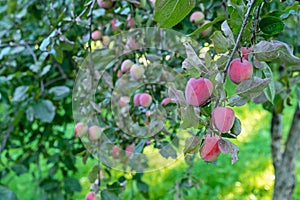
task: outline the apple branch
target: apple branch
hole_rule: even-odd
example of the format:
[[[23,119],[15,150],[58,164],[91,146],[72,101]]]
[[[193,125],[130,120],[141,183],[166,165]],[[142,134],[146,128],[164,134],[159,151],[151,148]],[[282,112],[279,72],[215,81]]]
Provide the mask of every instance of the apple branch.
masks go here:
[[[235,45],[228,59],[224,69],[224,77],[223,82],[225,82],[226,78],[227,71],[229,67],[230,63],[231,59],[232,61],[233,56],[237,49],[242,36],[242,34],[245,28],[248,21],[248,20],[251,10],[252,9],[254,4],[256,0],[252,0],[245,15],[241,28],[236,40]]]

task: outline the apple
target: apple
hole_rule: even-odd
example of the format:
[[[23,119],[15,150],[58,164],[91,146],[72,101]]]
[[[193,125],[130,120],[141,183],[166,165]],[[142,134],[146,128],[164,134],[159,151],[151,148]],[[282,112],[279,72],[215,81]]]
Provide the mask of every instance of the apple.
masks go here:
[[[203,13],[200,11],[195,11],[195,13],[194,11],[190,17],[190,22],[199,25],[197,24],[201,24],[204,20],[204,16],[205,17]]]
[[[100,39],[102,34],[99,30],[96,30],[92,32],[91,36],[92,40],[99,40]]]
[[[94,192],[90,192],[86,195],[85,200],[96,200],[97,198],[95,193]]]
[[[130,75],[131,75],[133,79],[138,80],[142,78],[145,72],[144,67],[140,66],[136,64],[133,64],[130,69]]]
[[[205,104],[211,96],[213,91],[213,86],[212,82],[208,79],[204,78],[194,79],[196,78],[191,78],[187,83],[185,91],[185,96],[188,104],[192,105],[193,106],[200,106]]]
[[[98,126],[94,125],[95,126],[91,126],[88,130],[89,135],[89,139],[92,141],[94,141],[98,140],[101,136],[102,129]]]
[[[87,134],[88,130],[88,128],[84,123],[80,122],[76,124],[74,128],[74,133],[75,137],[82,137],[83,135]]]
[[[125,107],[127,105],[129,105],[127,104],[131,101],[130,100],[128,96],[122,96],[121,98],[120,96],[119,103],[120,108],[121,107]]]
[[[161,101],[161,105],[164,106],[165,106],[170,103],[171,99],[169,98],[165,98]]]
[[[121,65],[121,69],[122,73],[124,73],[129,72],[132,65],[134,64],[131,60],[127,59],[123,61]]]
[[[211,162],[215,161],[220,154],[221,152],[219,148],[218,143],[219,137],[213,136],[206,135],[204,143],[200,150],[200,156],[204,161]]]
[[[120,148],[119,147],[115,145],[115,147],[114,145],[111,151],[112,153],[112,157],[115,158],[119,158],[120,154]]]
[[[140,100],[139,99],[141,94],[135,94],[133,101],[135,106],[140,106]]]
[[[125,150],[125,152],[127,156],[131,156],[133,154],[134,150],[134,149],[133,145],[128,145]]]
[[[238,84],[247,79],[251,78],[253,72],[253,68],[250,62],[243,58],[237,58],[232,60],[229,66],[228,73],[230,80],[236,84]]]
[[[244,59],[248,60],[248,56],[251,52],[252,51],[251,48],[247,47],[241,47],[240,49],[242,53]]]
[[[113,4],[112,0],[97,0],[98,4],[100,8],[108,9],[112,7],[113,5]]]
[[[212,117],[211,117],[213,124],[216,129],[222,133],[225,133],[229,131],[232,127],[234,123],[235,117],[234,111],[230,108],[224,107],[217,107],[213,110],[212,115]]]
[[[148,93],[144,93],[140,95],[139,100],[140,105],[144,107],[149,107],[152,102],[152,98],[151,95],[147,94]]]

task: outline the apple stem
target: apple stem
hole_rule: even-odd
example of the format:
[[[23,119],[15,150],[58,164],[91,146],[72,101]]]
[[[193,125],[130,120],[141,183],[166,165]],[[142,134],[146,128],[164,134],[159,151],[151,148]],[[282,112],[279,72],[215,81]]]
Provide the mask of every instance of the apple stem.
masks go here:
[[[242,36],[242,34],[244,30],[246,25],[252,8],[256,0],[252,0],[245,15],[241,28],[236,40],[235,45],[227,61],[226,65],[225,65],[223,82],[225,82],[226,78],[227,71],[229,67],[230,63],[231,59],[232,61],[233,56],[237,49]]]

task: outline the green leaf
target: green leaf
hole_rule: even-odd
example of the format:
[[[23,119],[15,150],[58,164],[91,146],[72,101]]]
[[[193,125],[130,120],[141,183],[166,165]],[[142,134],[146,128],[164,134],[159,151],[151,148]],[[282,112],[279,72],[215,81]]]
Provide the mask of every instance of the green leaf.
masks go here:
[[[260,22],[259,23],[259,27],[262,31],[264,33],[270,35],[274,35],[278,34],[282,31],[284,27],[284,23],[282,21],[279,17],[269,16],[262,18]]]
[[[47,51],[47,48],[51,41],[51,39],[52,38],[48,37],[44,39],[41,44],[39,48],[41,51]]]
[[[51,123],[55,115],[55,108],[52,102],[48,100],[42,100],[36,103],[36,104],[32,106],[34,111],[34,114],[35,118],[39,119],[43,122]]]
[[[111,192],[107,189],[106,189],[102,191],[101,194],[101,200],[119,200],[118,196],[115,194]]]
[[[229,47],[230,47],[229,40],[223,35],[221,31],[215,31],[213,35],[209,38],[212,40],[214,47],[215,51],[218,53],[223,53],[227,52]]]
[[[96,164],[89,173],[88,176],[88,180],[89,178],[90,183],[94,183],[97,178],[98,178],[99,168]]]
[[[263,79],[256,77],[255,77],[252,79],[246,80],[240,83],[236,88],[236,95],[238,95],[242,97],[249,97],[253,98],[261,94],[263,91],[268,85],[270,81],[270,79],[268,78]]]
[[[241,132],[242,128],[241,130],[241,124],[240,120],[236,117],[235,116],[235,120],[233,125],[231,129],[232,130],[230,130],[233,135],[238,136]]]
[[[49,93],[53,93],[55,95],[53,99],[56,100],[60,100],[66,97],[70,94],[70,89],[68,87],[64,86],[57,86],[53,87],[49,89]]]
[[[221,29],[228,40],[230,46],[233,46],[235,44],[234,37],[233,33],[227,22],[227,20],[225,20],[221,25]]]
[[[190,128],[197,128],[199,123],[199,120],[197,116],[193,106],[187,105],[189,106],[183,107],[181,107],[182,122],[181,127],[181,128],[185,129]]]
[[[186,70],[190,75],[193,75],[193,77],[198,77],[201,75],[202,71],[206,72],[208,71],[206,68],[204,63],[199,57],[191,45],[187,42],[185,42],[184,45],[186,49],[187,58],[183,61],[182,66],[182,68]]]
[[[15,89],[12,101],[17,102],[19,102],[25,100],[27,96],[26,92],[28,91],[29,87],[27,86],[20,86]]]
[[[67,178],[64,178],[64,188],[66,192],[80,192],[81,190],[82,189],[80,184],[78,180],[74,178],[69,177],[65,177]]]
[[[238,147],[229,141],[224,139],[219,139],[218,141],[218,145],[220,149],[221,152],[225,154],[231,153],[232,163],[233,165],[238,159],[238,154],[239,150]]]
[[[25,165],[19,164],[15,164],[17,165],[12,166],[12,170],[19,176],[20,175],[28,172],[28,170]]]
[[[250,99],[251,98],[246,97],[242,97],[238,95],[234,95],[230,97],[229,101],[229,105],[233,107],[234,106],[241,106],[247,103]]]
[[[270,67],[266,64],[266,68],[263,69],[264,78],[265,77],[270,79],[270,82],[267,88],[264,89],[264,93],[267,99],[273,104],[276,92],[275,88],[275,84],[274,80],[273,73]]]
[[[226,19],[226,17],[222,16],[218,16],[220,17],[215,18],[213,21],[203,25],[199,28],[195,30],[195,31],[188,35],[188,36],[192,36],[196,34],[200,33],[205,30],[211,26],[212,26],[217,23]]]
[[[198,152],[200,148],[201,140],[202,142],[202,137],[196,136],[192,136],[192,137],[187,139],[185,143],[184,153],[187,154],[193,154]]]
[[[159,153],[165,158],[167,158],[172,157],[170,158],[176,159],[177,155],[176,151],[172,146],[170,143],[166,143],[159,151]]]
[[[280,41],[274,41],[262,41],[255,45],[253,49],[254,53],[256,59],[260,61],[271,62],[276,62],[279,64],[287,66],[288,65],[296,65],[300,64],[300,58],[294,56],[292,50],[287,44]]]
[[[146,185],[146,183],[142,181],[138,181],[136,182],[138,190],[143,192],[146,193],[149,191],[149,187],[147,183]]]
[[[166,28],[170,28],[174,26],[184,19],[191,11],[195,6],[196,1],[194,0],[157,0],[155,3],[154,19],[159,23],[161,27]]]
[[[54,46],[54,51],[52,51],[52,53],[57,61],[57,62],[62,63],[64,58],[64,55],[62,49],[58,46]]]
[[[298,105],[300,109],[300,84],[297,84],[296,88],[296,92],[298,104]]]
[[[18,200],[18,199],[15,193],[7,188],[2,186],[0,186],[0,198],[4,200]]]

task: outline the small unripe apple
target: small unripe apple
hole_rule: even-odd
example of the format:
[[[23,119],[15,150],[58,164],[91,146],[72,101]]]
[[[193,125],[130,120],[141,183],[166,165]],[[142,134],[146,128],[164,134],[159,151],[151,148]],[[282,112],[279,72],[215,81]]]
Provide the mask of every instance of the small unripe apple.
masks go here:
[[[241,47],[240,49],[242,53],[244,59],[245,58],[247,60],[248,60],[248,56],[251,52],[251,48],[247,47]]]
[[[86,195],[85,200],[96,200],[97,198],[95,193],[94,192],[90,192]]]
[[[111,26],[113,31],[115,31],[119,29],[119,26],[117,25],[117,21],[118,20],[115,19],[111,20]]]
[[[112,151],[111,149],[112,155],[113,158],[118,158],[120,155],[120,148],[117,146],[113,146]]]
[[[212,162],[215,161],[221,152],[219,148],[218,143],[219,137],[213,136],[206,136],[205,139],[204,143],[200,150],[200,155],[203,160],[208,162]]]
[[[140,105],[144,107],[149,107],[152,102],[152,98],[151,95],[147,94],[148,93],[144,93],[140,95],[139,100]]]
[[[213,85],[211,81],[205,78],[198,78],[200,79],[191,78],[187,83],[185,90],[185,96],[188,104],[192,105],[193,106],[200,106],[206,103],[211,96],[213,91]]]
[[[136,64],[133,64],[130,69],[130,75],[131,75],[133,79],[137,80],[141,79],[144,74],[145,71],[143,67]]]
[[[253,68],[250,62],[249,63],[246,59],[236,58],[231,61],[228,71],[228,74],[231,81],[237,84],[241,83],[241,82],[250,78],[251,78],[253,72]]]
[[[112,0],[97,0],[99,7],[106,9],[108,9],[112,7],[113,5],[113,4]]]
[[[74,128],[74,131],[75,137],[81,137],[86,134],[87,134],[88,130],[88,128],[84,123],[80,122],[76,124]]]
[[[110,40],[109,36],[103,36],[102,39],[102,43],[104,46],[108,46],[108,45],[110,41]]]
[[[100,127],[95,125],[93,126],[91,126],[88,131],[89,135],[89,139],[92,141],[96,141],[97,140],[101,137],[101,133],[102,131]]]
[[[131,156],[133,154],[134,150],[134,149],[133,145],[128,145],[125,150],[125,152],[127,156]]]
[[[151,112],[150,111],[146,111],[145,115],[147,116],[145,117],[150,117],[151,116]]]
[[[194,11],[190,17],[190,22],[191,22],[198,25],[199,24],[200,24],[204,21],[204,17],[205,17],[203,13],[200,11],[195,11],[195,13]]]
[[[161,101],[161,105],[164,106],[165,106],[170,103],[170,98],[165,98]]]
[[[134,28],[135,24],[133,18],[132,19],[131,14],[129,14],[127,18],[128,25],[130,28]]]
[[[212,26],[209,27],[201,32],[202,37],[207,37],[209,34],[210,36],[210,34],[212,31]],[[205,24],[212,22],[208,20],[204,20],[204,24],[203,22],[202,26],[207,25]]]
[[[91,36],[92,40],[99,40],[100,39],[102,34],[99,30],[96,30],[92,32]]]
[[[139,99],[141,94],[135,94],[134,99],[133,97],[134,106],[140,106],[140,100]]]
[[[134,64],[131,60],[127,59],[123,61],[121,65],[121,71],[124,73],[128,72],[129,71],[130,71],[131,66]]]
[[[120,96],[119,103],[120,108],[121,107],[125,107],[127,105],[129,105],[127,104],[131,101],[130,100],[128,96],[122,96],[121,98]]]
[[[213,110],[212,115],[212,121],[215,128],[222,133],[225,133],[229,131],[232,127],[234,123],[235,117],[234,111],[230,108],[222,107],[217,107]]]

